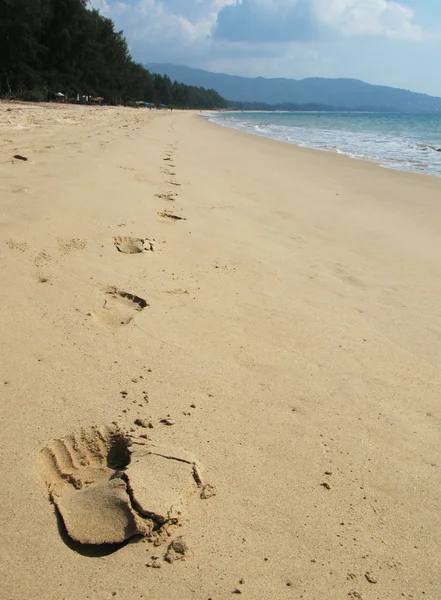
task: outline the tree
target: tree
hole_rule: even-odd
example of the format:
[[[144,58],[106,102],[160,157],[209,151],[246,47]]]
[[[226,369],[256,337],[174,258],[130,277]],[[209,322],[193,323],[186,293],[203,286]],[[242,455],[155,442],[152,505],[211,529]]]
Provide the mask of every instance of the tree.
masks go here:
[[[0,0],[0,95],[14,95],[25,99],[44,100],[60,91],[70,96],[81,94],[104,97],[107,103],[129,103],[139,100],[160,104],[197,108],[210,108],[227,106],[225,102],[215,91],[172,82],[169,77],[150,73],[141,65],[134,62],[130,54],[122,31],[116,31],[113,22],[88,6],[88,0]]]

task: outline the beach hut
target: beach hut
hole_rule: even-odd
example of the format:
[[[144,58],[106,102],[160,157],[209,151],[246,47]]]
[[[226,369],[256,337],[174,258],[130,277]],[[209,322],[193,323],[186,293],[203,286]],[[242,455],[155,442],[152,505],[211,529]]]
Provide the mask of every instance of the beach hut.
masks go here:
[[[151,103],[150,103],[143,101],[136,101],[135,104],[138,107],[150,107],[152,106]]]

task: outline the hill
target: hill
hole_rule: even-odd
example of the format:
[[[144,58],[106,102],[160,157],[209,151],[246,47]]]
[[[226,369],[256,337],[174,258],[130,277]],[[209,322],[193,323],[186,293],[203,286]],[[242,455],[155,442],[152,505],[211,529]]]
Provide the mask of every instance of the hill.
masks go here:
[[[290,103],[307,105],[312,103],[337,107],[343,107],[354,110],[383,110],[387,109],[404,112],[441,112],[441,98],[386,86],[373,85],[354,79],[342,79],[310,78],[299,80],[281,78],[269,79],[261,77],[249,78],[209,72],[184,66],[158,63],[148,63],[145,67],[157,73],[168,75],[172,80],[178,80],[190,85],[194,85],[216,90],[220,95],[230,101],[265,103],[269,105],[274,105]]]

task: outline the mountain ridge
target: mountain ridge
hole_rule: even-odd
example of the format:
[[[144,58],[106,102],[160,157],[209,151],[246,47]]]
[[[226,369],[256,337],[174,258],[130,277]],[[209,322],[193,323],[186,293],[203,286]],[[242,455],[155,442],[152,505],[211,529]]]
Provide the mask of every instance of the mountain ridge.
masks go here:
[[[268,78],[262,77],[250,78],[213,72],[167,63],[148,63],[143,65],[149,70],[183,82],[190,85],[195,85],[215,90],[230,102],[263,103],[270,105],[287,104],[305,104],[312,103],[330,106],[344,107],[351,110],[379,107],[383,110],[387,107],[393,110],[403,112],[441,112],[441,98],[399,88],[370,84],[354,78],[339,78],[333,79],[317,77],[310,77],[299,80],[284,78]]]

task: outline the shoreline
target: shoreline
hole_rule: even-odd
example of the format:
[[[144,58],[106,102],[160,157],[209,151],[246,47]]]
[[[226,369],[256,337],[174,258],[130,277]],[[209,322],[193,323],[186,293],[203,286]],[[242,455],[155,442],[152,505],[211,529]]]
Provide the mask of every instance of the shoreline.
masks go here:
[[[390,170],[416,174],[440,178],[441,172],[438,174],[424,172],[423,170],[415,171],[397,166],[393,166],[384,161],[375,158],[352,156],[351,153],[331,148],[322,148],[306,145],[302,145],[296,141],[278,139],[265,134],[257,133],[250,131],[245,131],[231,125],[226,124],[221,121],[215,121],[210,119],[210,115],[215,115],[220,113],[213,111],[204,111],[205,114],[199,114],[202,118],[222,127],[230,129],[258,137],[262,137],[276,141],[284,144],[293,145],[299,148],[310,150],[316,150],[349,158],[353,160],[361,161],[377,165],[383,168]],[[230,112],[237,114],[245,113],[259,114],[261,111],[221,111],[221,113]],[[286,111],[282,111],[278,114],[296,114],[301,115],[308,111]],[[358,113],[353,111],[349,111],[345,114],[389,114],[393,115],[402,113]],[[428,144],[425,145],[433,151],[439,152],[441,151]],[[321,111],[311,111],[306,114],[322,114]],[[270,112],[263,111],[262,114],[273,114]],[[343,114],[342,111],[337,114]],[[331,112],[326,114],[335,114]]]
[[[5,153],[0,165],[0,277],[4,297],[0,323],[2,453],[4,545],[0,566],[4,596],[11,600],[24,598],[154,600],[227,599],[239,589],[250,599],[361,597],[365,600],[415,598],[440,599],[438,548],[441,544],[439,455],[441,322],[439,303],[441,261],[438,257],[441,179],[379,168],[375,164],[303,148],[217,126],[192,113],[154,113],[120,109],[7,112],[0,104],[0,142]],[[39,461],[41,451],[74,432],[115,423],[139,442],[189,452],[200,466],[203,480],[217,492],[204,500],[194,480],[169,538],[155,546],[144,538],[107,553],[70,547],[60,534]],[[189,549],[184,559],[171,564],[164,560],[169,541],[182,536]],[[102,513],[98,510],[87,526],[93,531]],[[167,485],[159,472],[151,489]],[[11,159],[15,153],[28,157],[28,162]]]

